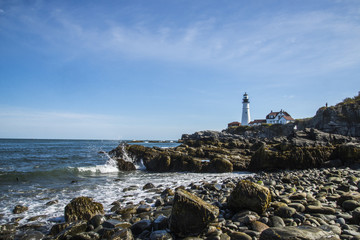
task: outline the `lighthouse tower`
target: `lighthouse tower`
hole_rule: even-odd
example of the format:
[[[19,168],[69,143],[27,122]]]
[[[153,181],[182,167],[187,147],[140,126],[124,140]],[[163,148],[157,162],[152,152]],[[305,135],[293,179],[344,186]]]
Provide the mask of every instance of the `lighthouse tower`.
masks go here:
[[[250,113],[249,102],[250,104],[248,97],[248,95],[245,91],[245,94],[243,96],[243,105],[242,118],[241,125],[245,125],[246,127],[250,121]]]

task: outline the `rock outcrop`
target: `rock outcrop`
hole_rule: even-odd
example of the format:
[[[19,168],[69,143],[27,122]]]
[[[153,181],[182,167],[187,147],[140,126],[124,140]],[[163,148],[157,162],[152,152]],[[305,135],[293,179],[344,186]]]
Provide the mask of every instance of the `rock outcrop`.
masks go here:
[[[217,207],[210,204],[204,201],[200,198],[186,191],[187,190],[178,189],[175,194],[170,221],[170,230],[179,237],[196,236],[203,232],[207,225],[216,219],[219,214],[219,210]]]
[[[296,123],[300,129],[309,128],[315,128],[325,132],[338,134],[355,137],[360,137],[360,91],[359,95],[352,98],[346,98],[343,102],[339,103],[334,106],[326,107],[322,107],[318,110],[313,118],[302,120],[298,120]]]
[[[268,125],[231,127],[221,132],[213,131],[202,131],[191,134],[182,134],[181,145],[171,149],[150,148],[139,145],[121,145],[110,152],[110,156],[119,160],[119,167],[123,165],[122,159],[130,158],[135,163],[143,163],[148,171],[162,172],[175,171],[204,172],[225,172],[249,170],[251,171],[266,170],[316,168],[326,166],[335,166],[360,164],[360,144],[359,140],[360,132],[360,95],[354,98],[348,99],[332,107],[321,108],[313,119],[299,120],[294,123],[282,125],[278,124]]]
[[[89,220],[94,216],[100,214],[104,214],[103,204],[95,202],[90,198],[86,197],[79,197],[74,199],[65,207],[65,218],[66,222],[71,222],[81,220]]]

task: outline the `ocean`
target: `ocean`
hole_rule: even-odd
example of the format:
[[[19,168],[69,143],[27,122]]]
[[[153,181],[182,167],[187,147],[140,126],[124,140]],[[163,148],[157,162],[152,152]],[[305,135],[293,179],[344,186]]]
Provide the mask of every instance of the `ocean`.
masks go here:
[[[64,221],[64,208],[74,197],[85,196],[91,197],[96,201],[103,204],[105,211],[109,212],[112,202],[122,199],[128,202],[138,203],[148,197],[152,197],[152,193],[141,189],[147,183],[152,183],[159,188],[164,189],[168,187],[174,188],[182,185],[186,186],[192,182],[199,183],[203,181],[211,182],[215,181],[220,182],[224,179],[231,177],[242,177],[251,173],[239,172],[218,174],[214,173],[155,173],[147,172],[143,166],[137,166],[137,171],[125,172],[118,171],[115,161],[106,154],[101,154],[100,151],[108,152],[118,146],[122,141],[110,140],[53,140],[31,139],[0,139],[0,224],[17,221],[21,224],[33,223],[32,217],[41,216],[35,221],[49,228],[55,223]],[[143,142],[138,144],[151,147],[155,146],[165,148],[174,147],[179,144],[175,142]],[[13,214],[12,211],[16,205],[22,205],[30,208],[26,212],[19,214]],[[129,191],[123,190],[130,187]]]

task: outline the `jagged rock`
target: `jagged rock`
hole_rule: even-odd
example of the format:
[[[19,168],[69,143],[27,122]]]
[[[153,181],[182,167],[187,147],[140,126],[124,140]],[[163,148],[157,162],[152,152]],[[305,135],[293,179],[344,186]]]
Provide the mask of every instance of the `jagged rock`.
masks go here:
[[[182,189],[178,189],[175,194],[173,206],[170,221],[170,231],[180,237],[192,236],[196,236],[200,234],[208,225],[210,223],[215,220],[219,213],[219,209],[211,204],[207,203],[198,197]]]
[[[78,234],[86,231],[87,227],[87,221],[81,220],[83,221],[79,221],[71,223],[67,228],[58,234],[55,238],[56,239],[69,239],[69,238]]]
[[[325,231],[319,228],[314,227],[310,226],[301,226],[297,227],[291,226],[288,226],[284,227],[279,227],[269,228],[262,232],[260,236],[260,240],[286,240],[290,239],[297,240],[340,240],[339,236],[335,234],[331,231]]]
[[[110,240],[134,240],[133,235],[130,229],[125,229],[118,231],[112,235],[109,239]]]
[[[104,211],[103,206],[101,203],[93,202],[91,198],[85,197],[80,197],[73,199],[65,208],[65,219],[68,223],[69,222],[80,220],[89,220],[94,216],[100,214],[104,214]]]
[[[142,233],[143,231],[148,230],[151,228],[151,221],[149,220],[142,220],[138,222],[137,222],[131,226],[131,230],[134,235],[138,235]]]
[[[136,170],[136,166],[131,162],[123,160],[125,159],[120,158],[116,158],[117,166],[120,171],[131,171]]]
[[[347,98],[342,102],[334,106],[326,107],[322,107],[317,111],[315,116],[310,119],[297,121],[296,123],[299,129],[308,128],[315,128],[328,133],[337,134],[348,136],[356,137],[360,137],[360,94],[352,98]]]
[[[271,198],[270,190],[267,188],[258,184],[256,184],[246,180],[240,180],[232,192],[228,200],[229,207],[237,211],[242,209],[246,209],[254,211],[258,213],[263,213],[269,206]]]
[[[13,208],[13,213],[15,214],[19,214],[24,212],[28,210],[28,207],[20,205],[16,205],[14,209]]]

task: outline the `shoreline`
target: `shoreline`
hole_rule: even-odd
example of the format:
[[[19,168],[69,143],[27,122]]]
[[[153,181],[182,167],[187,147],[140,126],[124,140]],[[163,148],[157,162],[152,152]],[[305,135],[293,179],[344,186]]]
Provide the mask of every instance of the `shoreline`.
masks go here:
[[[270,206],[262,215],[247,210],[236,212],[229,209],[227,205],[227,200],[240,178],[226,178],[220,182],[208,182],[192,183],[181,188],[199,197],[205,201],[219,208],[220,215],[198,236],[203,239],[227,239],[239,235],[246,239],[261,239],[262,232],[268,229],[279,227],[286,229],[298,226],[311,226],[326,233],[346,239],[357,239],[360,235],[359,227],[360,217],[360,195],[358,191],[358,184],[360,177],[360,170],[345,168],[332,168],[297,170],[289,170],[273,172],[259,172],[245,179],[266,187],[271,190],[272,200]],[[104,214],[103,223],[91,230],[87,229],[74,235],[87,235],[91,234],[103,238],[106,231],[110,231],[113,235],[125,229],[132,229],[126,233],[141,239],[149,238],[154,232],[159,231],[174,238],[176,237],[168,228],[174,197],[175,189],[169,188],[163,190],[157,186],[153,186],[149,183],[143,186],[143,191],[150,191],[152,198],[146,198],[138,204],[132,204],[123,200],[115,201],[112,208]],[[9,223],[2,225],[1,236],[15,236],[16,230],[18,230],[16,238],[27,239],[26,236],[41,236],[46,239],[60,239],[67,232],[75,228],[69,223],[60,223],[54,225],[63,227],[62,231],[51,230],[53,236],[47,235],[43,226],[35,221],[21,226],[15,226]],[[163,223],[162,227],[154,227],[161,218]],[[144,223],[144,229],[138,229],[140,222]],[[89,228],[91,221],[82,222]],[[123,223],[121,228],[114,223]],[[246,214],[240,218],[241,213]],[[113,222],[113,226],[108,225]]]

